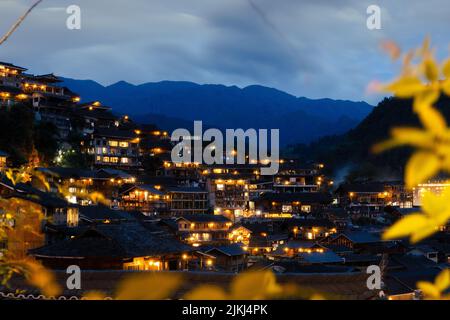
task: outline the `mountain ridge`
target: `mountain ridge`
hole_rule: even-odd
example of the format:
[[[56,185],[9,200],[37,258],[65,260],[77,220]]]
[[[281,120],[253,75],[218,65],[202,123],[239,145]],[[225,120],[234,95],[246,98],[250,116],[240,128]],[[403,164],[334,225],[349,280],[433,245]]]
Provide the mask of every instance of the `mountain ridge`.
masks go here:
[[[373,107],[365,102],[355,102],[346,100],[320,99],[309,99],[305,97],[297,97],[278,89],[257,85],[250,85],[243,88],[218,84],[199,84],[187,81],[171,81],[149,82],[137,85],[124,81],[119,81],[108,86],[104,86],[92,80],[78,80],[67,78],[61,78],[64,85],[81,95],[83,101],[92,101],[99,100],[104,104],[113,107],[113,111],[122,114],[127,114],[141,121],[152,121],[151,115],[165,116],[165,123],[170,126],[170,119],[177,123],[181,120],[186,121],[202,120],[206,125],[219,128],[251,128],[280,129],[281,143],[285,145],[296,143],[309,142],[326,135],[343,133],[358,124],[365,116],[369,114]]]

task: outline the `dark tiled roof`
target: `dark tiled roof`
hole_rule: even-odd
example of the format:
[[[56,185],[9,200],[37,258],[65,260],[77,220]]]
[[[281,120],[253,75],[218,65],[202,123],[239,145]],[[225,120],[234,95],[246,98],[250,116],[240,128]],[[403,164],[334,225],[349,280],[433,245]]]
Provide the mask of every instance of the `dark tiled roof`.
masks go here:
[[[212,248],[205,251],[205,253],[213,255],[217,252],[219,252],[225,255],[230,256],[238,256],[247,254],[247,252],[243,249],[241,245],[237,244],[230,244],[232,245],[221,246]]]
[[[289,226],[308,227],[326,227],[330,228],[334,227],[334,225],[330,220],[324,219],[300,219],[294,218],[286,221],[287,222]]]
[[[133,132],[135,131],[127,130],[122,130],[111,128],[97,128],[94,134],[95,136],[104,137],[118,138],[127,139],[132,139],[137,137],[137,135]]]
[[[99,111],[98,109],[88,110],[84,109],[80,109],[75,111],[78,116],[83,116],[87,118],[99,119],[104,120],[109,120],[113,121],[118,119],[118,117],[108,110],[100,109]]]
[[[350,240],[355,243],[373,243],[381,241],[379,236],[373,234],[366,231],[347,231],[345,232],[336,234],[332,236],[332,239],[335,239],[341,236],[344,236]]]
[[[137,185],[127,189],[124,193],[128,193],[136,189],[146,191],[152,194],[158,195],[162,195],[166,194],[164,192],[160,190],[155,188],[155,186],[151,185]]]
[[[337,263],[343,263],[344,259],[332,251],[326,251],[322,253],[318,252],[306,253],[303,253],[299,254],[300,259],[308,263],[316,264]]]
[[[0,60],[0,65],[4,65],[2,66],[18,69],[24,71],[28,70],[27,69],[22,67],[17,66],[13,64],[5,62],[1,62]]]
[[[84,218],[90,221],[102,220],[127,220],[131,221],[135,220],[132,215],[127,212],[122,211],[118,210],[114,210],[102,205],[96,206],[80,206],[79,211],[80,217]]]
[[[128,173],[121,170],[110,168],[104,168],[97,171],[97,178],[108,178],[106,179],[114,178],[129,179],[133,177],[133,176]]]
[[[52,73],[51,74],[37,75],[36,74],[33,78],[40,81],[44,81],[54,83],[62,82],[63,81]]]
[[[168,187],[165,189],[169,192],[176,193],[206,193],[208,192],[204,189],[199,187],[194,187],[176,186],[170,186],[172,187]]]
[[[96,174],[96,172],[94,171],[75,168],[52,167],[51,167],[47,168],[38,168],[35,170],[45,173],[56,176],[62,178],[74,178],[78,179],[87,178],[95,178]]]
[[[141,225],[137,223],[122,223],[124,224],[99,225],[72,239],[62,241],[30,251],[31,254],[37,256],[60,257],[106,257],[127,258],[147,256],[155,256],[173,253],[192,252],[193,248],[180,242],[169,235],[157,235]]]
[[[209,222],[231,222],[231,220],[222,215],[202,214],[193,214],[189,215],[184,215],[178,218],[177,219],[177,220],[182,219],[184,219],[190,222],[206,223]]]
[[[341,185],[338,190],[340,192],[347,192],[366,193],[377,193],[384,192],[385,190],[385,184],[380,182],[374,182],[372,183],[363,183],[345,184]]]
[[[332,202],[332,198],[329,193],[315,192],[299,192],[297,193],[265,193],[261,196],[261,200],[273,201],[284,202],[291,202],[298,201],[301,203],[315,203],[328,204]]]

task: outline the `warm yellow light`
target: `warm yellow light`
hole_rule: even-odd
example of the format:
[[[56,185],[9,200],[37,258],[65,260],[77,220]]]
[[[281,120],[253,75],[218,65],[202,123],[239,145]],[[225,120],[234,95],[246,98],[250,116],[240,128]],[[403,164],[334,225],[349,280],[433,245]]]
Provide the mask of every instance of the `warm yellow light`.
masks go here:
[[[187,254],[183,254],[182,257],[183,260],[187,260],[188,259],[188,255]]]
[[[213,263],[212,259],[208,259],[206,262],[207,266],[212,266],[213,264]]]
[[[24,94],[20,94],[16,96],[16,98],[22,100],[27,99],[28,96]]]

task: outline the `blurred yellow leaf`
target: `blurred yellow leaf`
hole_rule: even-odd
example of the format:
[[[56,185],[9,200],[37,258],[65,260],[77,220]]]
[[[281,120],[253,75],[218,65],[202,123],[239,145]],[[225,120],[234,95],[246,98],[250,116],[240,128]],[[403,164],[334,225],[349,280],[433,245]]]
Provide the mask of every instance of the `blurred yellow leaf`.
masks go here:
[[[418,114],[421,121],[425,128],[430,132],[438,136],[444,136],[447,131],[447,124],[445,118],[434,108],[425,105],[421,107],[420,106],[421,110]]]
[[[234,280],[231,285],[231,299],[238,300],[247,300],[262,299],[279,294],[282,291],[280,286],[277,284],[275,275],[270,271],[259,271],[257,272],[245,272],[237,276]]]
[[[30,284],[40,289],[43,294],[48,297],[56,297],[61,293],[61,289],[57,283],[54,276],[52,272],[45,268],[39,263],[35,261],[31,260],[25,260],[24,264],[27,271],[27,279]]]
[[[184,299],[189,300],[225,300],[229,298],[227,294],[224,290],[219,287],[211,285],[203,285],[198,287],[187,293],[184,297]]]
[[[426,77],[430,82],[434,82],[438,80],[439,78],[439,68],[436,62],[431,58],[425,58],[422,64],[423,72]]]
[[[419,151],[414,154],[409,160],[406,167],[405,179],[407,188],[411,188],[415,187],[419,184],[425,182],[430,178],[434,176],[439,171],[441,163],[437,155],[431,152],[423,152]]]
[[[442,72],[445,78],[450,78],[450,59],[448,59],[443,63],[442,68]]]
[[[435,285],[441,292],[445,291],[449,286],[450,288],[450,269],[445,269],[436,277],[435,281]]]
[[[432,283],[420,281],[417,284],[418,289],[420,289],[426,297],[428,299],[439,299],[441,294],[439,290]]]
[[[388,228],[383,235],[383,239],[394,239],[409,236],[412,243],[418,242],[438,231],[440,226],[444,225],[450,217],[450,188],[446,188],[442,194],[437,195],[427,191],[423,196],[422,201],[422,213],[411,214],[399,220],[392,226]]]
[[[397,97],[402,98],[411,98],[425,90],[424,86],[419,78],[415,76],[406,75],[384,87],[386,91],[394,93]]]
[[[83,299],[84,300],[103,300],[107,297],[106,296],[103,292],[99,291],[91,291],[84,294]]]
[[[417,283],[417,287],[421,290],[427,300],[448,300],[450,297],[450,295],[444,293],[450,288],[450,269],[445,269],[436,277],[434,283],[427,282],[421,281]]]
[[[428,219],[424,215],[420,214],[412,214],[405,217],[398,221],[387,230],[383,235],[383,240],[397,239],[409,235],[419,229],[425,227],[428,223]]]
[[[171,296],[179,287],[182,283],[182,277],[180,274],[170,273],[162,273],[152,272],[148,273],[134,274],[124,279],[119,285],[116,298],[119,300],[161,300],[171,298]]]

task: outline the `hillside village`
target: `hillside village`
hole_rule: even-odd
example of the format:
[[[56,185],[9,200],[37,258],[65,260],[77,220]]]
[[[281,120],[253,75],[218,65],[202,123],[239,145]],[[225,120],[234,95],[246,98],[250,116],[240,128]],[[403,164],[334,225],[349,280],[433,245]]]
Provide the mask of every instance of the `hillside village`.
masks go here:
[[[414,245],[403,239],[385,241],[381,239],[381,232],[399,218],[419,209],[424,190],[439,192],[449,184],[445,181],[433,181],[407,191],[402,181],[378,181],[337,184],[323,173],[327,163],[305,164],[296,159],[281,159],[279,172],[273,176],[260,175],[265,163],[251,163],[240,165],[204,165],[197,163],[173,163],[170,156],[173,145],[169,133],[158,127],[158,123],[143,124],[127,115],[118,115],[100,101],[84,102],[78,94],[61,85],[61,80],[53,74],[35,75],[28,73],[28,69],[0,61],[0,108],[7,113],[22,107],[33,113],[35,123],[51,124],[56,131],[57,150],[53,160],[47,161],[34,152],[26,164],[34,173],[28,182],[14,183],[6,173],[20,165],[10,150],[0,150],[0,196],[4,199],[16,199],[37,206],[45,218],[36,222],[44,236],[0,240],[0,249],[6,249],[19,257],[31,256],[52,270],[64,270],[70,265],[79,265],[83,270],[108,272],[112,270],[135,271],[172,271],[230,275],[247,270],[272,270],[279,276],[309,275],[308,285],[321,287],[348,297],[367,299],[419,299],[421,293],[415,290],[417,280],[433,280],[438,273],[450,265],[450,229],[448,224],[431,238]],[[378,264],[383,272],[383,288],[372,292],[366,286],[366,267]],[[21,228],[6,210],[0,209],[1,222],[16,228]],[[101,201],[85,195],[102,194]]]

